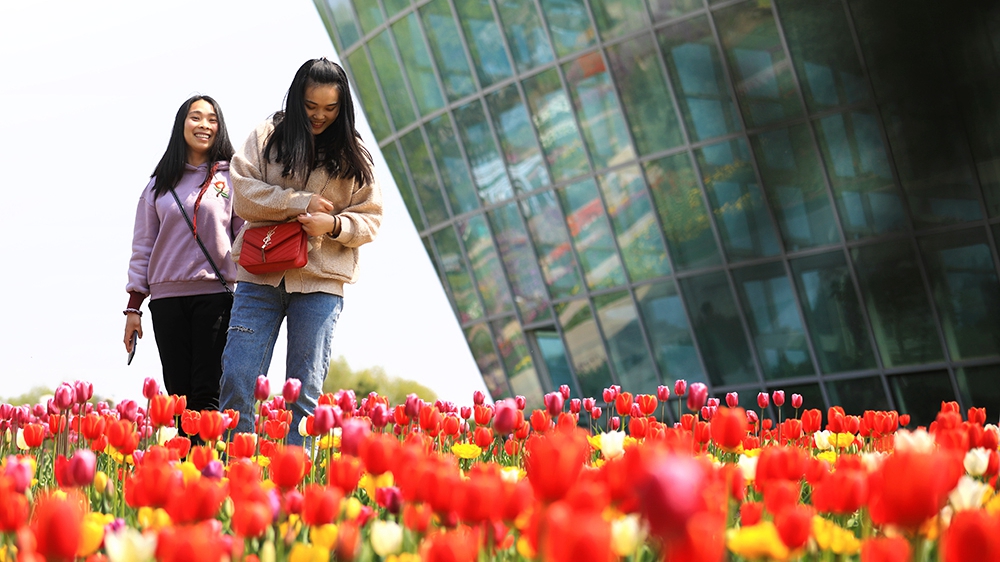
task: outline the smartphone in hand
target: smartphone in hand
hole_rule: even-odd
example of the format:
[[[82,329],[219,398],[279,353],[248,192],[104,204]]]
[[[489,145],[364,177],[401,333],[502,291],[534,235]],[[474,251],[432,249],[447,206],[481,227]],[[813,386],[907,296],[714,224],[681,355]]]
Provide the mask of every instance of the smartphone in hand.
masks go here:
[[[137,346],[138,336],[138,331],[133,331],[131,338],[130,352],[128,354],[127,365],[130,365],[135,355]]]

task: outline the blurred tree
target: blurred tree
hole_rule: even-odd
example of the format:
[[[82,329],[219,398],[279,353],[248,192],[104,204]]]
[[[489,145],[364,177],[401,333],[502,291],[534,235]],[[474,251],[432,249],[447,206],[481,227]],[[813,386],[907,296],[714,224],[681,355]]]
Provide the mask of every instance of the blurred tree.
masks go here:
[[[389,399],[391,405],[404,403],[408,394],[415,394],[428,403],[436,400],[437,396],[435,392],[415,381],[389,376],[382,367],[378,366],[368,368],[357,371],[352,370],[344,357],[340,357],[331,362],[323,389],[323,393],[329,393],[344,389],[350,389],[354,391],[359,401],[370,393],[375,392]]]

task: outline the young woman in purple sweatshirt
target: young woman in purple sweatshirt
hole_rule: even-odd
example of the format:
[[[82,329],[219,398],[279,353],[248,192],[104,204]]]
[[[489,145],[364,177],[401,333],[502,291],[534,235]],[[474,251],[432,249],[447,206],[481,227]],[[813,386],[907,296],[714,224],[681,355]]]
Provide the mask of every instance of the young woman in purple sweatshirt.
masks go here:
[[[219,104],[209,96],[197,95],[185,101],[177,111],[168,145],[138,201],[126,290],[129,294],[124,339],[126,350],[131,352],[133,333],[142,338],[141,304],[148,296],[155,337],[161,361],[164,385],[168,393],[187,396],[187,408],[197,411],[218,408],[222,358],[237,271],[231,257],[232,241],[244,222],[233,214],[228,162],[234,153]]]

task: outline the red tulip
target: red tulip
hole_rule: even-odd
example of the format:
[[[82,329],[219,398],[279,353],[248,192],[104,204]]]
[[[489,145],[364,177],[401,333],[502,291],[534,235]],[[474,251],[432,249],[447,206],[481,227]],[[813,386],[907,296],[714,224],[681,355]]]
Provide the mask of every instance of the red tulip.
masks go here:
[[[325,486],[317,484],[308,484],[305,489],[301,516],[305,523],[312,526],[329,524],[336,520],[340,509],[340,503],[343,498],[343,493],[338,488]]]
[[[864,541],[861,547],[861,558],[862,562],[909,562],[911,559],[911,547],[909,542],[902,536],[890,537],[892,538],[882,536]]]
[[[706,499],[703,489],[706,480],[705,467],[697,460],[689,456],[660,453],[653,453],[643,460],[638,472],[635,485],[639,501],[639,511],[649,523],[651,533],[665,542],[684,533],[689,519],[704,508]]]
[[[614,400],[616,410],[620,416],[626,416],[630,415],[633,403],[633,395],[628,392],[622,392],[617,394]]]
[[[776,390],[772,392],[772,401],[777,407],[781,407],[785,402],[785,392],[782,390]]]
[[[640,394],[635,397],[635,402],[638,406],[643,416],[649,416],[653,414],[659,404],[659,401],[656,396],[649,394]]]
[[[40,447],[44,441],[46,435],[46,431],[44,425],[32,423],[27,425],[23,428],[23,437],[26,445],[30,448]]]
[[[295,378],[286,378],[282,391],[282,396],[286,404],[291,404],[296,403],[300,395],[302,385],[300,380]]]
[[[212,520],[216,517],[228,494],[227,487],[219,482],[209,478],[197,478],[177,489],[170,496],[165,507],[174,525],[188,524]]]
[[[299,484],[305,475],[307,458],[303,449],[297,446],[287,446],[279,448],[269,466],[271,480],[282,490],[294,488]]]
[[[758,393],[757,402],[758,406],[762,409],[768,408],[770,402],[768,394],[765,392]]]
[[[331,460],[328,472],[329,476],[329,484],[338,488],[345,494],[351,494],[357,487],[363,472],[364,468],[361,461],[355,457],[345,456]]]
[[[389,435],[383,434],[373,434],[361,442],[358,450],[359,456],[363,462],[367,471],[371,474],[377,476],[389,471],[391,468],[394,456],[399,446],[397,439]]]
[[[539,538],[540,546],[544,549],[542,559],[552,562],[607,562],[614,558],[611,549],[611,531],[610,524],[598,511],[588,510],[582,512],[565,502],[559,502],[549,507],[543,516],[546,520],[544,526],[545,536]]]
[[[775,516],[775,523],[779,536],[784,544],[793,551],[804,546],[810,537],[814,512],[813,508],[807,505],[797,504],[787,508]]]
[[[72,492],[63,497],[52,495],[43,496],[36,504],[31,525],[37,544],[37,552],[47,560],[73,560],[82,538],[82,523],[84,515],[83,505],[88,501],[78,493]]]
[[[212,410],[202,411],[199,417],[197,433],[202,440],[206,442],[212,442],[220,439],[226,429],[223,416],[220,412]]]
[[[817,409],[810,409],[802,412],[801,421],[802,419],[802,429],[805,434],[810,435],[820,430],[822,423],[822,412]]]
[[[518,410],[514,401],[508,398],[495,403],[494,407],[493,422],[493,427],[497,434],[503,436],[509,435],[516,428],[517,416]]]
[[[997,532],[1000,527],[1000,516],[992,515],[984,510],[970,510],[956,513],[953,517],[950,525],[942,538],[943,562],[961,562],[973,560],[995,562],[1000,561],[1000,536]]]
[[[535,492],[536,497],[543,502],[551,502],[561,499],[575,482],[590,454],[590,447],[585,434],[582,430],[552,432],[545,435],[532,435],[526,443],[527,456],[525,460],[527,476]]]
[[[713,442],[722,449],[729,452],[733,452],[742,445],[742,439],[747,435],[748,429],[746,411],[741,408],[720,408],[713,417],[711,423],[711,437]]]
[[[931,453],[908,451],[897,451],[887,458],[876,472],[872,473],[869,485],[870,495],[869,507],[872,520],[877,524],[893,524],[914,530],[935,514],[946,504],[948,494],[955,487],[963,472],[962,455],[947,450],[939,450]]]

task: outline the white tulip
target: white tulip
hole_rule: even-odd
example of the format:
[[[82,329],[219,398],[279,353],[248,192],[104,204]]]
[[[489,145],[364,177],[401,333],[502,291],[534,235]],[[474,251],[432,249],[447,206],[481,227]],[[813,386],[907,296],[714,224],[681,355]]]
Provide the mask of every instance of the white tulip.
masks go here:
[[[935,451],[936,447],[934,436],[923,429],[919,429],[912,431],[901,429],[895,434],[894,443],[894,449],[897,451],[909,451],[921,453],[931,453]]]
[[[968,451],[965,456],[963,462],[964,467],[967,473],[974,477],[982,476],[988,468],[990,459],[990,451],[984,448],[975,448]]]
[[[391,554],[396,554],[400,552],[402,546],[403,536],[403,528],[395,522],[389,521],[375,520],[371,525],[370,540],[373,551],[381,557],[386,557]]]
[[[106,532],[104,540],[105,551],[110,562],[147,562],[153,560],[157,544],[157,535],[153,533],[144,534],[130,527],[124,527],[113,532]]]
[[[624,443],[626,435],[623,431],[610,431],[600,434],[600,445],[603,457],[608,460],[621,456],[624,452]]]
[[[616,555],[622,557],[626,557],[634,554],[641,545],[645,543],[647,531],[638,514],[631,514],[611,521],[611,546]]]
[[[949,502],[956,512],[960,511],[973,510],[979,509],[983,505],[983,501],[991,490],[990,486],[979,481],[967,475],[963,475],[960,479],[955,489],[950,492],[949,497]]]

